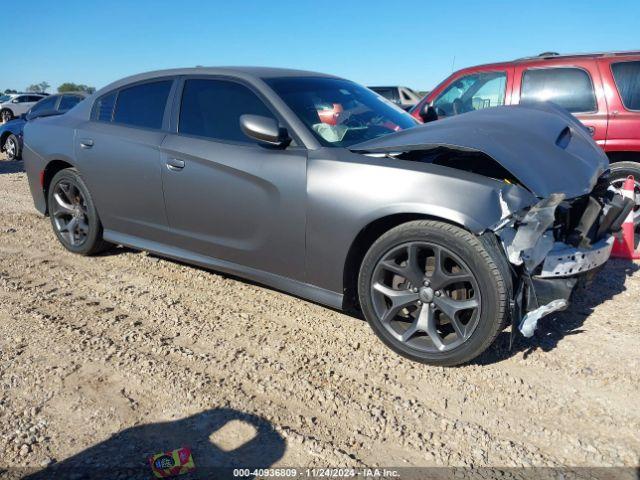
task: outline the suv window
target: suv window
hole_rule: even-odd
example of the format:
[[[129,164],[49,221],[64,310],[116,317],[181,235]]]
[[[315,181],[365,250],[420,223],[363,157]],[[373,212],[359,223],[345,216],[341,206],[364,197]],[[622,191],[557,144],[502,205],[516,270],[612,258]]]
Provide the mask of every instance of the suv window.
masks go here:
[[[506,72],[482,72],[464,76],[456,80],[445,89],[436,99],[433,104],[439,116],[446,116],[464,113],[476,110],[504,105],[506,86]]]
[[[27,99],[23,99],[23,102],[37,102],[44,98],[45,97],[39,96],[29,96],[25,98]]]
[[[77,95],[63,95],[60,101],[58,108],[59,111],[66,111],[70,109],[80,102],[83,98]]]
[[[168,80],[156,81],[121,89],[118,94],[115,109],[113,116],[113,122],[127,125],[157,129],[161,129],[167,101],[173,81],[173,79]]]
[[[581,69],[572,67],[568,68],[529,69],[523,73],[520,101],[551,101],[565,108],[573,113],[593,112],[597,110],[596,99],[591,79],[588,73]]]
[[[627,62],[612,63],[611,68],[615,81],[624,106],[627,110],[640,110],[640,61],[631,61]]]
[[[30,111],[33,115],[33,113],[41,112],[49,110],[55,110],[55,105],[59,97],[52,96],[54,97],[48,97],[42,100],[32,107]]]
[[[91,118],[97,121],[109,122],[112,120],[113,110],[115,103],[117,92],[115,91],[104,95],[97,100],[96,101],[93,107]]]
[[[231,81],[207,79],[194,79],[185,81],[182,98],[179,121],[179,133],[200,136],[218,140],[249,143],[254,143],[241,131],[239,119],[242,114],[254,114],[274,118],[274,116],[260,98],[248,88],[242,85]]]

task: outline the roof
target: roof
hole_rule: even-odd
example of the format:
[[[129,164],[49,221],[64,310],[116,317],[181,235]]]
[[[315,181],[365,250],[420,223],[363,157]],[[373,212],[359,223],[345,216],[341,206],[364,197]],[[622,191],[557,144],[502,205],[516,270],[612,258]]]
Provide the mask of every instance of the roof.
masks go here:
[[[480,67],[502,66],[510,64],[525,63],[534,61],[578,58],[601,57],[615,57],[636,56],[640,56],[640,50],[632,50],[628,51],[606,52],[578,53],[562,54],[549,51],[533,56],[524,57],[513,60],[476,65],[460,69],[463,70],[472,69]]]
[[[317,72],[282,68],[239,66],[230,66],[226,67],[204,67],[182,68],[170,69],[146,72],[121,79],[100,90],[105,90],[135,82],[159,77],[185,75],[226,75],[235,76],[243,78],[259,78],[261,79],[283,77],[315,77],[338,78],[334,76]]]
[[[534,56],[525,57],[514,60],[516,62],[533,60],[538,59],[552,59],[561,58],[584,57],[612,57],[617,56],[640,55],[640,50],[632,50],[628,51],[606,52],[578,53],[562,54],[555,52],[544,52],[538,55]]]

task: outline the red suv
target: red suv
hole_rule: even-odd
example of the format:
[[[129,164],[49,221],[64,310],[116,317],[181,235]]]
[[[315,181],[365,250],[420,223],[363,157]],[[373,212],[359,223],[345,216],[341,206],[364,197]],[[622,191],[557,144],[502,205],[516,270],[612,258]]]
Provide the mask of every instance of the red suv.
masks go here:
[[[440,84],[413,108],[412,115],[422,121],[429,121],[474,110],[529,101],[551,101],[564,107],[576,116],[590,131],[594,139],[605,151],[610,158],[613,186],[620,187],[624,178],[631,174],[636,178],[636,205],[634,221],[638,227],[640,220],[640,51],[628,52],[570,55],[562,55],[552,52],[508,62],[477,66],[457,71]]]

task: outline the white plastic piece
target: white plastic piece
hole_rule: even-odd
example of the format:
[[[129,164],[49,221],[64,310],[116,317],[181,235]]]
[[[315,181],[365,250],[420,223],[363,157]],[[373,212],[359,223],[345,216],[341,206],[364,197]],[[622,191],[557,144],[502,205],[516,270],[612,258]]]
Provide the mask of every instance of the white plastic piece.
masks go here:
[[[568,305],[567,301],[563,299],[557,299],[528,313],[524,316],[519,326],[520,331],[524,337],[529,338],[534,334],[539,319],[547,315],[556,311],[565,309]]]

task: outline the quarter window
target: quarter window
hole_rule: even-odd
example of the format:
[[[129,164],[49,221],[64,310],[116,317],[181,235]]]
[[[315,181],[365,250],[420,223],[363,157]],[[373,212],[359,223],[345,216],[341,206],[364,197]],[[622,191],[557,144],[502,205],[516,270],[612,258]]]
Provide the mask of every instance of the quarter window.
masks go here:
[[[483,72],[465,76],[456,80],[451,84],[438,96],[433,105],[440,116],[447,116],[470,112],[470,111],[493,107],[504,105],[506,86],[506,72]]]
[[[173,80],[165,80],[155,82],[145,83],[120,90],[118,94],[115,110],[113,117],[113,122],[133,126],[156,129],[160,129],[162,126],[165,109],[167,101]]]
[[[611,67],[618,90],[625,108],[629,110],[640,110],[640,61],[630,61],[611,64]]]
[[[241,130],[239,118],[242,114],[251,114],[265,116],[273,118],[273,114],[255,93],[243,85],[230,81],[206,79],[185,80],[179,119],[179,132],[185,134],[205,137],[219,140],[237,142],[252,142]]]
[[[547,68],[545,69],[533,69],[525,71],[522,78],[521,97],[520,101],[551,101],[565,108],[573,113],[593,112],[597,110],[596,98],[590,76],[586,71],[578,68]]]
[[[95,103],[93,107],[92,115],[92,119],[97,121],[110,122],[112,119],[113,113],[117,92],[111,92],[99,98]]]

